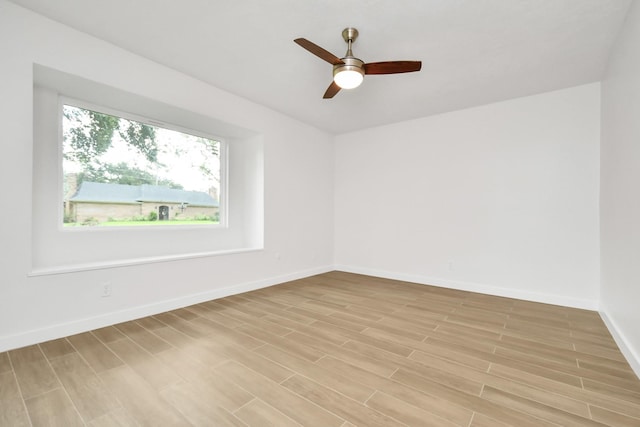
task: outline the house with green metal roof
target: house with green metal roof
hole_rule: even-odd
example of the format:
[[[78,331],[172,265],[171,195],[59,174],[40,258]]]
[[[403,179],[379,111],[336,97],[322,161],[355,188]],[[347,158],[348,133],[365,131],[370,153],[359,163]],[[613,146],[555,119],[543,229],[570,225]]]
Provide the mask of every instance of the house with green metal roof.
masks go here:
[[[77,223],[94,222],[105,222],[111,220],[127,220],[154,217],[159,220],[188,219],[217,216],[219,211],[219,203],[214,189],[210,193],[199,191],[190,191],[154,185],[145,184],[136,186],[119,184],[90,182],[84,181],[80,185],[74,195],[67,200],[70,220]]]

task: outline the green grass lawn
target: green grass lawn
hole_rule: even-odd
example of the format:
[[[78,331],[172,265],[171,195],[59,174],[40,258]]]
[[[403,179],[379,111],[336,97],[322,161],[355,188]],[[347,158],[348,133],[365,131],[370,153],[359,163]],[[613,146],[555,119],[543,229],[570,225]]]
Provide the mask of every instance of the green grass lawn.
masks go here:
[[[196,225],[200,225],[219,224],[219,221],[199,220],[181,220],[159,221],[126,221],[111,221],[100,223],[93,225],[88,225],[72,223],[65,223],[64,227],[86,227],[90,226],[105,227],[132,226],[153,226]]]

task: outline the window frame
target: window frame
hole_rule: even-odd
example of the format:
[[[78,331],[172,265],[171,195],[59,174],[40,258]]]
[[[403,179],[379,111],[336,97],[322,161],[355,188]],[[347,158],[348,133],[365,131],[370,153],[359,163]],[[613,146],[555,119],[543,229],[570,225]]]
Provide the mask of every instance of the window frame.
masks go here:
[[[99,105],[62,94],[58,94],[57,116],[58,124],[58,144],[57,149],[58,157],[57,161],[58,171],[58,204],[57,221],[59,230],[66,232],[106,232],[119,229],[134,230],[169,230],[178,229],[182,230],[192,228],[228,228],[228,220],[228,142],[225,138],[204,132],[134,113],[127,112],[106,106]],[[65,105],[92,111],[145,124],[215,141],[219,143],[220,183],[218,201],[219,222],[215,224],[172,224],[168,223],[151,227],[135,226],[100,227],[96,226],[64,227],[64,148],[63,109]]]

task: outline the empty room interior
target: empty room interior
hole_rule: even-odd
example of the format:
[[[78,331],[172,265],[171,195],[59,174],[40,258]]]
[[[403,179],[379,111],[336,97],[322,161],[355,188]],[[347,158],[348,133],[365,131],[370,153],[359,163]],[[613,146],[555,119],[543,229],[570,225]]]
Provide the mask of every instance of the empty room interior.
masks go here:
[[[640,4],[632,0],[368,0],[309,2],[290,0],[188,1],[0,0],[0,76],[2,217],[0,231],[0,426],[473,426],[640,426]]]

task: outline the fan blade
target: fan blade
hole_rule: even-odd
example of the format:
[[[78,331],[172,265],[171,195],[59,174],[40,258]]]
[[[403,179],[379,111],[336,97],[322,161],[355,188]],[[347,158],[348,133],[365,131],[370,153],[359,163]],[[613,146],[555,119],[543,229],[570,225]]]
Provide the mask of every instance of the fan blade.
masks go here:
[[[303,38],[299,38],[294,40],[294,42],[318,57],[334,65],[344,63],[341,59],[324,49],[317,45]]]
[[[334,82],[336,81],[332,81],[331,85],[328,87],[323,97],[325,99],[333,98],[340,90],[341,88]]]
[[[379,62],[364,64],[365,74],[391,74],[413,72],[421,70],[421,61],[387,61],[385,62]]]

